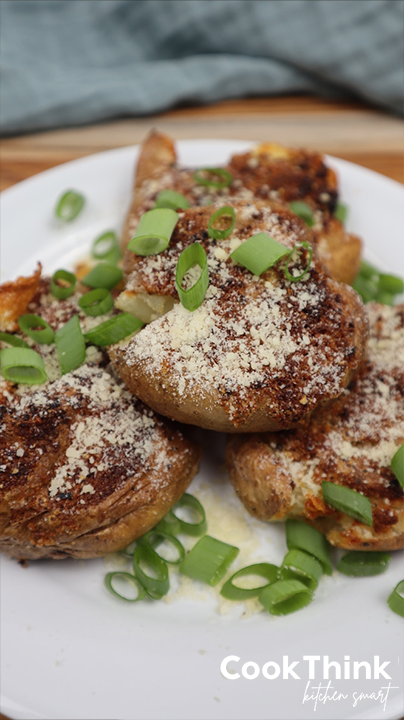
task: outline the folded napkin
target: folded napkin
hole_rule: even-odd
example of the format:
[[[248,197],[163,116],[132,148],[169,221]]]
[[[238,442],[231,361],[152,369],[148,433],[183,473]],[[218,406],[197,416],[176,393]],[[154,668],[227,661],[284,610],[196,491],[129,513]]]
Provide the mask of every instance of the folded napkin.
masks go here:
[[[397,113],[402,113],[403,79],[403,36],[404,2],[398,0],[96,0],[3,0],[0,4],[2,72],[0,86],[0,127],[3,135],[92,122],[118,117],[153,114],[180,104],[199,104],[231,98],[308,92],[325,96],[358,97]]]

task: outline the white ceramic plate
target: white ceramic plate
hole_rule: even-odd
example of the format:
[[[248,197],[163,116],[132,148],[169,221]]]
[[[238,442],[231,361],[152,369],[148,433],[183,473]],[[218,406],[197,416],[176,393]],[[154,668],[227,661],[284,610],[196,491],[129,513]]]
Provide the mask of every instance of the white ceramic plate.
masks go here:
[[[315,716],[323,719],[395,719],[403,716],[403,671],[404,623],[385,604],[389,592],[404,575],[401,553],[396,553],[387,573],[379,577],[354,580],[337,574],[322,581],[312,604],[303,611],[278,619],[263,613],[241,618],[238,609],[228,615],[219,615],[214,594],[174,602],[127,605],[107,595],[102,583],[106,568],[105,560],[30,563],[26,570],[15,562],[1,557],[1,710],[12,718],[158,720],[231,719],[301,720]],[[2,193],[1,204],[2,280],[31,272],[39,258],[48,272],[73,263],[103,229],[120,228],[130,197],[136,148],[123,148],[78,160],[40,174]],[[384,269],[397,272],[404,267],[404,190],[398,183],[350,163],[330,158],[340,177],[342,197],[350,206],[349,227],[366,240],[366,256]],[[211,433],[204,440],[208,448],[202,470],[190,492],[207,482],[216,483],[213,499],[207,503],[214,521],[209,530],[225,541],[235,540],[220,522],[229,513],[248,523],[249,518],[222,477],[222,441]],[[244,150],[249,143],[220,141],[179,142],[181,162],[191,165],[221,164],[232,153]],[[244,662],[267,663],[299,662],[293,669],[300,678],[266,677],[226,679],[220,672],[221,661],[230,654],[241,658],[228,666],[239,673]],[[265,556],[271,562],[280,562],[286,549],[283,528],[250,521],[258,543],[248,562]],[[365,680],[363,666],[359,679],[336,678],[331,669],[330,701],[303,699],[318,692],[312,688],[328,684],[322,663],[325,656],[343,666],[345,660],[371,663],[372,677]],[[61,229],[51,216],[56,199],[67,188],[81,189],[88,201],[84,212],[73,224]],[[391,679],[374,677],[374,657],[378,655]],[[314,680],[309,680],[308,663],[303,656],[319,656]]]

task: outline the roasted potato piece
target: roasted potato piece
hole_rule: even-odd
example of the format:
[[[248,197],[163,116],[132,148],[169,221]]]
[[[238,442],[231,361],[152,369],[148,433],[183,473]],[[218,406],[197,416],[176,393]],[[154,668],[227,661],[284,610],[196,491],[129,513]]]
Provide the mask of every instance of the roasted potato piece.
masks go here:
[[[39,285],[41,273],[41,265],[39,263],[38,268],[32,276],[28,277],[20,277],[15,281],[4,282],[0,287],[0,330],[4,332],[14,332],[18,327],[17,321],[19,317],[25,313],[29,304],[36,294]]]

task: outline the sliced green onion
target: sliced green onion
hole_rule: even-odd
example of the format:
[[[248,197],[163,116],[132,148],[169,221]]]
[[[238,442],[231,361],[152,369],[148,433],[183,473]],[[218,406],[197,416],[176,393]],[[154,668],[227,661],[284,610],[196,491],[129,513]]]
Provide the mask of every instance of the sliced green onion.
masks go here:
[[[359,273],[364,279],[377,280],[380,273],[376,268],[366,261],[362,259]]]
[[[42,384],[47,381],[47,375],[42,357],[35,351],[29,348],[16,347],[1,349],[0,356],[0,366],[3,377],[7,380],[14,383],[29,384]]]
[[[307,586],[297,580],[279,580],[279,581],[266,587],[260,594],[258,598],[259,601],[269,613],[279,616],[294,612],[306,606],[311,602],[313,595]]]
[[[360,274],[355,278],[355,279],[352,285],[353,289],[357,292],[365,303],[369,302],[375,299],[377,294],[377,286],[373,280],[367,279]]]
[[[138,255],[145,256],[153,255],[163,252],[168,246],[175,227],[180,216],[173,210],[169,208],[157,208],[143,214],[140,219],[137,229],[134,236],[130,241],[127,247],[128,250]]]
[[[56,346],[62,375],[70,372],[78,367],[84,362],[86,355],[86,351],[84,338],[81,329],[78,316],[74,315],[69,321],[56,332],[55,337]]]
[[[288,255],[286,259],[285,276],[290,282],[295,282],[300,280],[304,278],[308,271],[312,261],[313,249],[311,245],[306,241],[302,241],[293,248]],[[290,261],[295,250],[299,250],[300,248],[304,248],[308,250],[309,258],[306,266],[302,273],[298,276],[294,276],[289,272],[288,267]]]
[[[244,600],[249,598],[256,597],[260,594],[263,588],[277,581],[279,576],[279,568],[273,564],[265,563],[257,563],[241,569],[231,576],[222,587],[220,594],[227,599],[232,600]],[[253,588],[241,588],[235,584],[235,579],[246,576],[261,576],[266,582]]]
[[[156,198],[155,208],[167,208],[175,210],[178,209],[186,209],[190,207],[190,203],[185,196],[173,190],[166,189],[159,192]]]
[[[209,236],[215,239],[225,239],[231,234],[234,228],[236,220],[236,214],[234,208],[231,206],[224,206],[215,211],[209,219],[208,232]],[[213,226],[222,218],[228,218],[227,227],[224,229],[218,229]]]
[[[85,203],[85,200],[83,195],[73,190],[69,190],[61,196],[56,206],[55,213],[59,219],[66,222],[70,222],[78,216],[82,209]]]
[[[119,258],[121,254],[120,251],[118,237],[114,231],[107,231],[96,238],[93,243],[91,253],[94,258],[101,260],[103,259],[108,261],[111,257],[111,253],[117,253]]]
[[[159,599],[165,595],[169,589],[169,578],[167,565],[150,547],[138,544],[133,553],[133,560],[134,574],[145,589],[148,595],[154,599]],[[141,566],[146,565],[149,573],[144,570]]]
[[[207,525],[205,512],[203,507],[197,498],[185,492],[184,494],[172,509],[171,512],[172,516],[179,522],[181,532],[188,535],[195,536],[203,535],[207,530]],[[187,508],[196,518],[195,522],[186,521],[177,516],[176,511]]]
[[[231,258],[236,262],[245,267],[255,275],[260,275],[265,271],[276,263],[282,258],[289,254],[289,249],[275,240],[265,232],[261,232],[252,236],[244,242],[231,253]]]
[[[123,273],[121,269],[110,263],[104,262],[100,262],[92,268],[86,276],[82,279],[82,283],[92,288],[102,288],[110,290],[114,288],[123,278]]]
[[[134,550],[137,545],[138,540],[134,540],[125,548],[119,551],[118,552],[126,557],[131,559],[132,560],[133,560],[133,556]]]
[[[184,548],[181,542],[173,535],[160,530],[153,530],[138,539],[137,543],[151,548],[164,562],[171,564],[179,564],[184,560],[185,554]],[[158,550],[162,544],[167,544],[172,546],[177,554],[176,559],[171,559],[159,551]]]
[[[110,572],[106,575],[104,580],[106,588],[114,595],[120,599],[127,602],[136,602],[143,599],[146,595],[146,591],[138,579],[129,573],[121,571],[116,571],[114,572]],[[115,581],[122,581],[127,585],[134,587],[136,590],[136,597],[130,597],[119,592],[114,586]]]
[[[318,560],[321,564],[325,573],[331,576],[332,572],[332,566],[330,561],[329,546],[326,539],[319,531],[303,522],[295,519],[288,519],[286,522],[286,536],[287,546],[289,550],[295,549],[299,549],[308,553]]]
[[[29,348],[29,345],[22,339],[17,336],[8,333],[0,332],[0,341],[8,344],[14,347],[18,347]]]
[[[154,528],[155,531],[161,531],[173,535],[175,535],[181,532],[181,525],[180,520],[176,518],[170,510],[159,522]]]
[[[391,554],[384,552],[369,552],[353,551],[344,555],[341,559],[337,567],[338,571],[346,575],[357,577],[371,576],[381,574],[387,570],[391,560]]]
[[[391,610],[402,617],[404,617],[404,580],[401,580],[396,586],[390,595],[388,599],[388,604]]]
[[[65,299],[74,293],[77,280],[75,275],[72,273],[62,269],[60,269],[54,273],[51,280],[50,289],[51,294],[55,297],[59,299]],[[62,286],[58,284],[58,281],[62,281],[69,284],[66,286]]]
[[[28,314],[21,316],[18,320],[18,325],[22,331],[37,343],[42,344],[52,344],[54,341],[55,334],[52,328],[48,324],[48,323],[39,316],[35,314]],[[38,327],[42,328],[41,330],[33,329]]]
[[[108,313],[113,308],[114,304],[112,296],[108,290],[104,288],[96,288],[86,293],[79,299],[78,304],[85,314],[91,316],[99,316]]]
[[[227,170],[223,168],[216,168],[206,167],[200,169],[194,173],[193,179],[197,184],[217,188],[223,188],[231,185],[233,178],[232,174]],[[211,176],[215,176],[221,179],[215,180],[210,177],[206,177],[206,173]]]
[[[404,292],[404,281],[400,278],[396,276],[389,274],[380,273],[379,278],[379,290],[389,293],[393,295],[400,294]]]
[[[291,549],[286,555],[282,563],[280,574],[281,579],[297,579],[308,587],[309,590],[313,591],[317,588],[319,580],[323,573],[323,568],[320,562],[311,555],[299,549]]]
[[[340,221],[341,223],[345,223],[347,218],[348,212],[348,207],[347,205],[340,202],[338,202],[336,208],[334,212],[334,217]]]
[[[374,298],[375,302],[385,305],[392,306],[394,305],[395,297],[396,296],[392,294],[387,292],[381,291],[379,291]]]
[[[181,572],[191,578],[208,584],[214,586],[222,579],[228,568],[237,556],[239,552],[238,548],[222,542],[208,535],[206,535],[200,539],[186,556],[180,567]]]
[[[404,443],[396,452],[392,459],[391,464],[391,468],[401,487],[404,487]]]
[[[358,492],[349,488],[330,482],[322,481],[323,496],[326,503],[332,507],[369,526],[373,526],[372,508],[370,500],[366,497]]]
[[[144,326],[144,323],[129,313],[121,313],[101,323],[89,331],[84,335],[85,341],[101,347],[108,346],[118,342],[137,331]]]
[[[304,221],[307,226],[312,227],[315,223],[313,211],[309,205],[303,201],[294,201],[289,204],[291,211],[300,217]]]
[[[184,249],[179,257],[176,270],[176,288],[182,305],[188,310],[194,311],[203,303],[209,283],[209,276],[206,253],[203,247],[197,241]],[[201,273],[197,281],[188,289],[183,289],[182,285],[185,275],[194,265],[198,265],[201,269]]]

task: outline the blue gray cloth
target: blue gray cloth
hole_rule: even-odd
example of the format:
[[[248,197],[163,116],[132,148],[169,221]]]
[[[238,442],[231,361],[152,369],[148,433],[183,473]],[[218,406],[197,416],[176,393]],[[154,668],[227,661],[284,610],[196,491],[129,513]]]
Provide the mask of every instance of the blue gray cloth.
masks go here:
[[[311,93],[331,97],[357,97],[396,113],[402,114],[404,81],[403,64],[404,3],[400,0],[1,0],[0,5],[1,48],[0,119],[2,135],[87,123],[121,117],[152,114],[183,104],[200,104],[231,98],[299,93]]]

